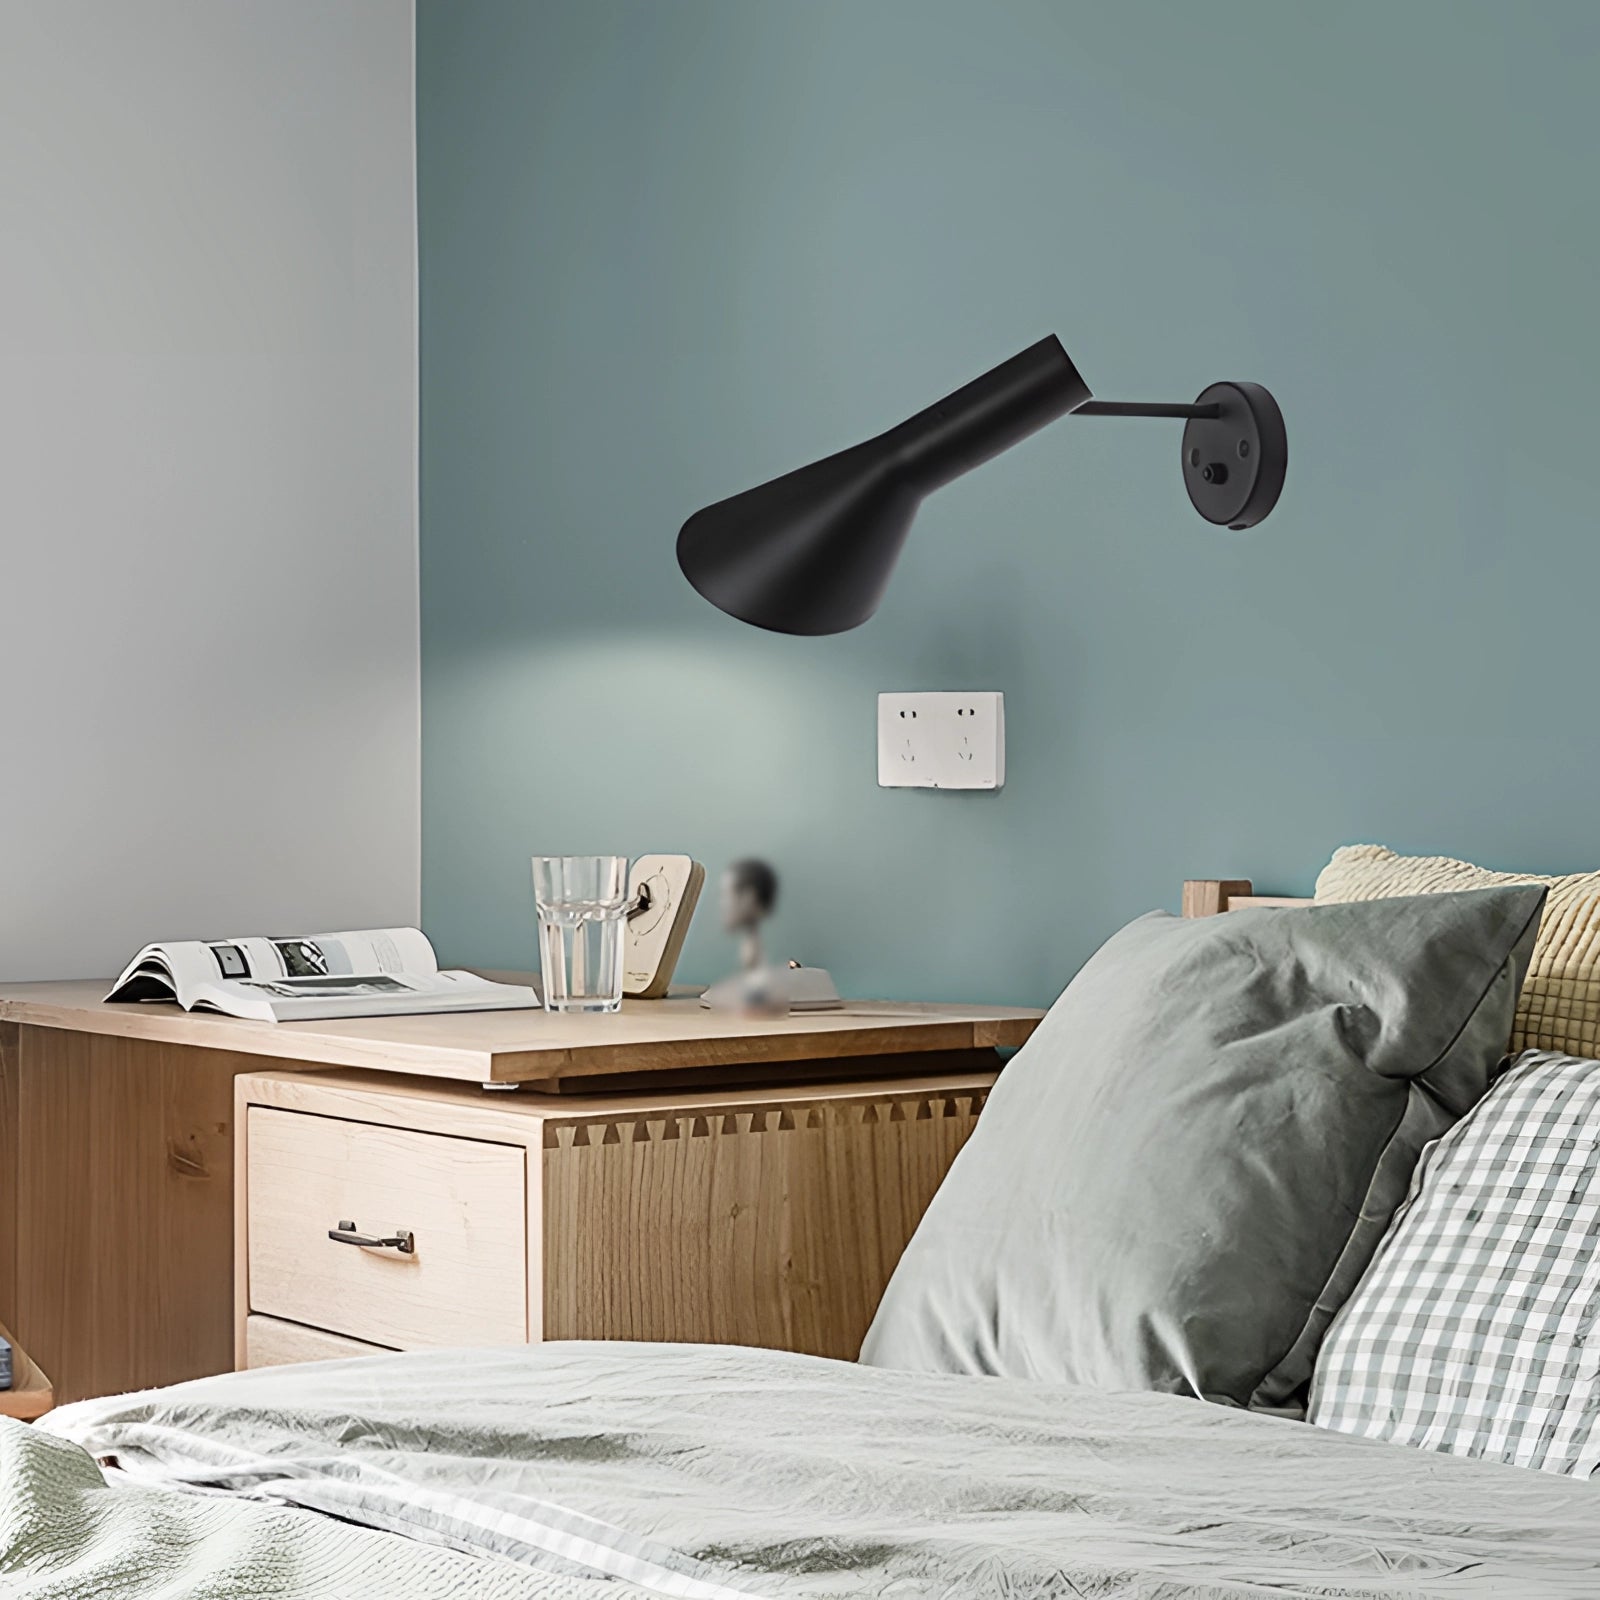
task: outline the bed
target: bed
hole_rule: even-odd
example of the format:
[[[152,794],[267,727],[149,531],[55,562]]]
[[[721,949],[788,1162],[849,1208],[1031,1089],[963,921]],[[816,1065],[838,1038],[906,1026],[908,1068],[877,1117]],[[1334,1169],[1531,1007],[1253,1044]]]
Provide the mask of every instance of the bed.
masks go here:
[[[508,1349],[418,1353],[258,1371],[60,1409],[31,1437],[18,1424],[3,1436],[5,1483],[44,1481],[39,1463],[69,1449],[83,1487],[71,1501],[20,1513],[11,1488],[0,1571],[16,1573],[25,1524],[47,1515],[68,1587],[17,1586],[15,1595],[166,1595],[173,1571],[185,1572],[184,1593],[592,1597],[633,1592],[694,1598],[986,1596],[1046,1600],[1065,1595],[1137,1597],[1388,1596],[1595,1596],[1600,1568],[1600,1517],[1593,1487],[1568,1479],[1361,1440],[1170,1395],[1115,1394],[997,1379],[892,1372],[780,1352],[697,1346],[556,1344]],[[132,1493],[162,1506],[161,1573],[139,1572],[119,1587],[111,1565],[126,1560],[107,1525]],[[115,1489],[92,1486],[92,1456],[116,1460]],[[268,1572],[288,1562],[273,1586],[243,1587],[246,1562]],[[234,1500],[157,1493],[177,1485],[230,1491]],[[320,1541],[310,1557],[297,1546],[302,1521]]]
[[[862,1364],[735,1347],[598,1343],[408,1353],[247,1372],[61,1408],[31,1429],[0,1422],[0,1593],[22,1599],[212,1596],[597,1600],[625,1593],[719,1600],[735,1597],[1134,1597],[1587,1597],[1600,1594],[1600,1490],[1584,1477],[1472,1458],[1476,1445],[1420,1449],[1290,1419],[1307,1380],[1282,1349],[1303,1350],[1301,1306],[1248,1361],[1255,1311],[1185,1299],[1159,1339],[1147,1310],[1108,1346],[1095,1382],[1057,1380],[1055,1341],[1076,1336],[1042,1275],[996,1289],[985,1273],[1027,1219],[1004,1208],[1046,1187],[1071,1114],[1046,1117],[1045,1159],[1030,1170],[1022,1145],[1036,1105],[998,1087],[972,1146],[997,1108],[1012,1131],[999,1145],[1001,1234],[970,1231],[984,1195],[952,1196],[966,1151],[932,1207],[879,1312],[900,1318],[899,1333],[875,1325]],[[1033,1041],[1034,1066],[1002,1075],[1017,1084],[1073,1026],[1070,994],[1095,1027],[1106,1011],[1105,951],[1131,940],[1143,973],[1132,1024],[1178,1093],[1210,1052],[1227,1057],[1218,1092],[1185,1102],[1184,1127],[1243,1102],[1251,1059],[1271,1110],[1281,1054],[1352,1049],[1373,1076],[1360,1097],[1388,1152],[1417,1102],[1432,1107],[1428,1151],[1457,1144],[1452,1195],[1471,1169],[1470,1113],[1436,1104],[1466,1080],[1460,1041],[1479,1029],[1477,1070],[1502,1051],[1525,972],[1549,975],[1539,887],[1450,896],[1451,908],[1321,912],[1317,938],[1405,914],[1388,936],[1401,963],[1427,963],[1426,945],[1481,969],[1455,1013],[1365,1031],[1347,993],[1377,960],[1364,932],[1351,971],[1333,967],[1334,1005],[1313,1005],[1298,1033],[1269,1011],[1246,1038],[1233,1008],[1198,1046],[1190,1037],[1219,983],[1189,958],[1202,943],[1220,952],[1260,1006],[1269,987],[1299,1020],[1304,975],[1268,983],[1296,934],[1235,880],[1188,886],[1185,911],[1196,918],[1246,905],[1258,916],[1190,928],[1140,918],[1083,969]],[[1089,1129],[1089,1146],[1114,1145],[1142,1112],[1082,1049],[1046,1080],[1116,1117]],[[1337,1199],[1383,1246],[1353,1273],[1345,1224],[1332,1240],[1341,1297],[1378,1276],[1390,1240],[1418,1226],[1417,1184],[1393,1220]],[[1522,1094],[1539,1095],[1539,1074],[1579,1077],[1600,1107],[1600,1063],[1530,1049]],[[1600,1159],[1600,1138],[1564,1139],[1561,1193]],[[1429,1067],[1393,1047],[1434,1031],[1448,1072],[1427,1088]],[[1171,1237],[1216,1235],[1204,1204],[1239,1201],[1231,1192],[1195,1200]],[[1191,997],[1148,975],[1176,944]],[[1304,1289],[1317,1339],[1327,1331],[1321,1266]],[[1522,1355],[1512,1348],[1490,1403],[1503,1411]],[[1148,992],[1164,993],[1184,1026],[1146,1017]],[[1534,1031],[1551,1010],[1517,1014],[1521,1043],[1551,1045]],[[1360,1367],[1360,1339],[1343,1330],[1340,1369]],[[1264,1146],[1241,1146],[1242,1172],[1262,1165]],[[1463,1366],[1454,1349],[1418,1380]],[[1484,1077],[1461,1102],[1496,1100]],[[1517,1125],[1502,1123],[1500,1148],[1519,1147]],[[1570,1335],[1578,1365],[1589,1321]],[[1143,1189],[1171,1177],[1162,1158]],[[1600,879],[1582,891],[1600,913]]]

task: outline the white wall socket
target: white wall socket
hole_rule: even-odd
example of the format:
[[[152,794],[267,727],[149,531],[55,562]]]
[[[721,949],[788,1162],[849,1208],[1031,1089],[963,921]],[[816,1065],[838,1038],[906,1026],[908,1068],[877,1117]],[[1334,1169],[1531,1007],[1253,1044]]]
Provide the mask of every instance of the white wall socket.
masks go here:
[[[995,790],[1003,786],[1005,775],[1003,693],[983,692],[882,693],[878,697],[878,784],[883,787]]]

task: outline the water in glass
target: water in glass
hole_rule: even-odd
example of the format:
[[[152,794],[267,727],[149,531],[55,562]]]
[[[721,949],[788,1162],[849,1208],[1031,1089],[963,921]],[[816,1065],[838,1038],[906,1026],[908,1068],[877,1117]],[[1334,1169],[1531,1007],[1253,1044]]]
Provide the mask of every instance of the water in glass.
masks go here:
[[[613,1012],[620,1009],[623,980],[628,860],[619,856],[584,856],[576,857],[534,857],[531,864],[539,927],[541,975],[546,1010],[566,1012]]]

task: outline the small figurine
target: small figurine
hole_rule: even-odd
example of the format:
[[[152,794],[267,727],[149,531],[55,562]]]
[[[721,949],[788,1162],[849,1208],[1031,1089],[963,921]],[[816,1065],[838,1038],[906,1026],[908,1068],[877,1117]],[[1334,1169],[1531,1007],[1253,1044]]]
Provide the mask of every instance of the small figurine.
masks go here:
[[[799,962],[768,963],[764,956],[761,925],[775,910],[779,884],[778,875],[768,863],[753,857],[732,862],[723,875],[720,887],[720,902],[724,928],[739,940],[740,972],[712,986],[702,998],[702,1006],[754,1016],[781,1016],[792,1010],[837,1009],[842,1003],[828,973],[824,969],[802,967]]]
[[[746,858],[733,863],[724,871],[720,888],[720,904],[725,930],[739,938],[741,967],[748,973],[764,965],[760,924],[775,911],[778,889],[778,876],[769,864],[757,858]]]

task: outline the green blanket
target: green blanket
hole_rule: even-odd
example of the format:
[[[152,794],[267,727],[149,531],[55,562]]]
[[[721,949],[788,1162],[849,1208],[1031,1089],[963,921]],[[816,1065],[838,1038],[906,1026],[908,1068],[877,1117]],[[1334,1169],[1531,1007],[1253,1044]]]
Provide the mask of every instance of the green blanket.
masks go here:
[[[611,1600],[632,1590],[609,1583],[574,1584],[534,1575],[500,1561],[477,1559],[390,1534],[354,1527],[315,1513],[134,1485],[109,1486],[93,1459],[74,1444],[0,1417],[0,1595],[7,1600],[311,1600],[532,1600],[539,1597]]]

